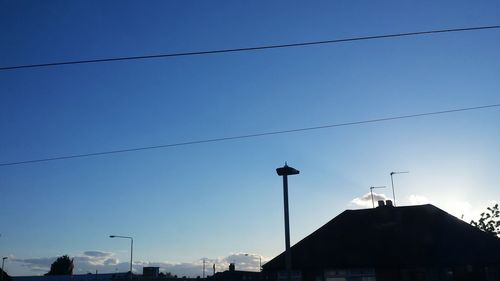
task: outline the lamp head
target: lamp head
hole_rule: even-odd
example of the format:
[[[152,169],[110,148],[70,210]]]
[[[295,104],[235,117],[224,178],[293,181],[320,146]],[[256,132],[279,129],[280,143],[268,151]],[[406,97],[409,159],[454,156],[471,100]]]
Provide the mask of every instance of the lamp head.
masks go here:
[[[296,169],[291,167],[286,164],[284,164],[286,165],[280,168],[277,168],[276,171],[279,176],[282,176],[295,175],[300,173],[299,170]]]
[[[117,236],[113,235],[110,235],[109,238],[115,238]]]
[[[409,173],[409,171],[404,171],[394,172],[394,171],[390,173],[391,176],[395,174],[400,174]]]

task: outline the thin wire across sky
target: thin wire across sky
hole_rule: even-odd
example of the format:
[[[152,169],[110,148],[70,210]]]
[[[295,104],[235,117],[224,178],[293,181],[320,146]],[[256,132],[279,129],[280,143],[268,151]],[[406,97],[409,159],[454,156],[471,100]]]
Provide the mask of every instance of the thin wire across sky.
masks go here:
[[[185,56],[191,56],[215,54],[241,52],[246,52],[273,49],[310,46],[315,45],[333,44],[347,42],[370,40],[396,38],[458,32],[500,29],[500,25],[492,25],[488,26],[470,27],[461,28],[432,30],[412,32],[348,38],[277,45],[264,45],[260,46],[239,48],[177,53],[136,56],[68,61],[0,67],[0,71],[5,71],[32,68],[41,68],[68,65],[112,62],[167,58]],[[453,113],[491,108],[496,107],[500,107],[500,104],[491,104],[481,106],[451,109],[438,111],[396,116],[351,122],[299,128],[233,136],[208,139],[194,140],[182,142],[131,148],[79,154],[65,155],[52,157],[0,163],[1,167],[35,163],[107,155],[156,149],[161,149],[182,146],[251,138],[316,130],[339,127],[404,119]]]
[[[245,139],[268,136],[283,134],[295,133],[340,127],[382,122],[421,117],[432,116],[455,113],[468,111],[472,111],[500,107],[500,104],[490,104],[481,106],[471,107],[450,109],[439,111],[427,112],[405,115],[387,117],[375,119],[332,124],[311,127],[307,127],[284,130],[264,132],[258,133],[234,136],[216,138],[208,139],[194,140],[183,142],[164,144],[159,145],[130,148],[117,150],[111,150],[91,153],[67,155],[19,161],[0,163],[0,167],[19,165],[36,163],[63,160],[78,158],[101,156],[123,153],[134,152],[157,149],[163,149],[182,146],[211,143],[234,140],[241,139]]]
[[[31,64],[12,66],[8,66],[0,67],[0,71],[4,71],[31,68],[42,68],[69,65],[99,63],[126,61],[170,58],[174,57],[189,56],[194,56],[226,53],[245,52],[296,47],[342,43],[347,42],[371,40],[381,39],[398,38],[412,36],[419,36],[437,34],[457,32],[476,31],[485,30],[500,29],[500,25],[489,25],[491,26],[467,27],[463,28],[443,29],[422,31],[402,33],[388,34],[359,37],[306,42],[295,43],[275,45],[265,45],[250,47],[200,51],[176,53],[159,54],[135,56],[109,58],[65,61],[35,64]]]

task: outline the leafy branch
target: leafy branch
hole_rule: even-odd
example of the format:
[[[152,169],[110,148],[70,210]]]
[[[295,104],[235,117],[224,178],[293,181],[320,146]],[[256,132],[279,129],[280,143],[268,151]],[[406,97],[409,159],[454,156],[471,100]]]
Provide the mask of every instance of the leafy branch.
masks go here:
[[[478,221],[471,220],[470,224],[476,227],[483,231],[491,234],[500,237],[500,209],[498,204],[493,205],[495,206],[488,207],[486,212],[481,213],[481,216]]]

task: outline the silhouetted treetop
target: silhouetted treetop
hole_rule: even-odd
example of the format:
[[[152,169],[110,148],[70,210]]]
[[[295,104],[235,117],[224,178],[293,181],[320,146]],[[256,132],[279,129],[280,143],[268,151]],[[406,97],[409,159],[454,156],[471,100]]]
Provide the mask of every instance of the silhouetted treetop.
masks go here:
[[[64,255],[56,259],[51,265],[50,271],[44,275],[72,275],[74,267],[73,260],[68,255]]]
[[[481,217],[480,218],[477,222],[473,220],[471,221],[471,225],[475,226],[476,227],[485,232],[490,233],[497,236],[500,236],[500,209],[498,204],[493,205],[495,206],[489,207],[488,207],[486,212],[481,213]]]

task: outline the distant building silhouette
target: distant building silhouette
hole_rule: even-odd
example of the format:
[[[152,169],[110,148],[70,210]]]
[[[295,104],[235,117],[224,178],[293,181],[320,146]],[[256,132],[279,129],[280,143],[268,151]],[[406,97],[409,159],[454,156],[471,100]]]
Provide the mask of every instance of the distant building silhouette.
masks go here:
[[[382,201],[377,208],[345,211],[299,242],[291,248],[292,260],[292,270],[297,273],[302,281],[380,281],[443,281],[460,280],[483,281],[500,281],[500,239],[484,232],[432,205],[394,207],[389,201],[387,205]],[[265,279],[272,280],[283,279],[284,261],[284,252],[262,266]]]
[[[215,273],[216,274],[207,278],[210,279],[215,280],[236,281],[241,281],[246,280],[244,281],[260,280],[261,275],[260,272],[250,271],[240,271],[236,270],[235,265],[234,263],[230,263],[229,268],[229,270],[223,272],[219,272]]]
[[[143,267],[143,278],[158,278],[159,276],[159,267]]]
[[[64,275],[42,276],[22,276],[12,277],[13,281],[130,281],[130,275],[129,271],[124,273],[115,273],[93,274],[92,273],[75,275]],[[132,279],[135,281],[195,281],[197,278],[190,278],[184,277],[180,278],[159,274],[159,267],[144,267],[143,275],[134,274]]]

